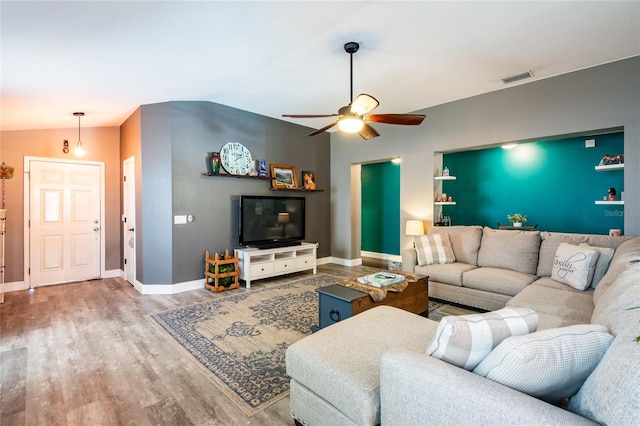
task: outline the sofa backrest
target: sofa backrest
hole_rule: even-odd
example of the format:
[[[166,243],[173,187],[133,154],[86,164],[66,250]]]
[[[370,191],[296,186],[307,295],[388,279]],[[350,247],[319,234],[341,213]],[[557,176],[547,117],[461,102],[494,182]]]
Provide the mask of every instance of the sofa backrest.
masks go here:
[[[477,265],[478,251],[479,250],[482,236],[482,226],[448,226],[446,227],[430,227],[428,234],[447,233],[449,237],[455,257],[457,262],[468,263],[468,264]]]
[[[609,348],[596,368],[587,379],[577,394],[571,398],[568,409],[602,424],[637,424],[640,417],[640,404],[638,404],[638,389],[640,389],[640,371],[637,364],[640,359],[640,344],[636,340],[640,333],[640,309],[629,309],[640,305],[640,236],[621,244],[617,249],[608,271],[594,292],[595,308],[592,315],[592,322],[606,326],[615,337]]]
[[[492,267],[509,269],[529,274],[535,274],[538,261],[540,242],[540,231],[534,231],[497,230],[486,227],[483,230],[481,244],[478,253],[478,261],[477,265],[483,267]]]
[[[631,237],[612,237],[604,235],[586,234],[558,233],[544,231],[540,233],[541,241],[538,265],[536,275],[540,277],[546,277],[551,276],[554,258],[559,245],[564,242],[574,245],[585,243],[591,246],[617,249],[620,245]]]

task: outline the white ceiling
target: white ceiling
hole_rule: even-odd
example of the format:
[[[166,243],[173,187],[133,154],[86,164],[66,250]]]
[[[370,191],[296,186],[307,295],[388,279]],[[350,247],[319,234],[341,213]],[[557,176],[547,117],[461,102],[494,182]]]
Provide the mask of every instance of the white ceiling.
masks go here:
[[[274,2],[170,1],[47,1],[4,1],[0,2],[1,32],[1,130],[64,128],[77,126],[73,111],[85,111],[82,126],[119,126],[139,105],[176,100],[206,100],[276,118],[284,114],[333,113],[349,102],[349,57],[342,48],[346,41],[361,42],[360,51],[354,55],[354,95],[365,91],[381,101],[376,113],[404,113],[506,87],[500,78],[530,70],[536,75],[529,82],[640,54],[640,2],[584,1],[487,2],[385,1],[328,2],[322,1]],[[329,123],[328,119],[288,120],[317,128]]]

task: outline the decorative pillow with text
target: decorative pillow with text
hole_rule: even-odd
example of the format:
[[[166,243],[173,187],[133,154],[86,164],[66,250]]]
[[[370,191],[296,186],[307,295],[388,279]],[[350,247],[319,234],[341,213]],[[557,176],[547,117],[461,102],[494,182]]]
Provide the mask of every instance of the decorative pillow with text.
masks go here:
[[[553,263],[551,278],[556,281],[566,284],[578,290],[584,291],[591,285],[599,252],[593,248],[581,247],[563,242],[558,246]]]
[[[596,264],[591,286],[594,289],[606,273],[615,251],[613,248],[602,247],[592,246],[586,243],[581,243],[578,247],[582,247],[591,248],[597,250],[599,254]]]
[[[456,262],[449,236],[447,233],[441,233],[418,236],[413,237],[417,254],[417,259],[420,266],[435,264],[443,264]]]

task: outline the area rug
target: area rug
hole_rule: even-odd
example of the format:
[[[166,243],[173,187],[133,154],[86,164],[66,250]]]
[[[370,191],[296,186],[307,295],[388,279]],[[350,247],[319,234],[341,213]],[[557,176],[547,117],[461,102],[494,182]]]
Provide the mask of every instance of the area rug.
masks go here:
[[[289,394],[289,378],[286,373],[285,362],[285,352],[289,345],[311,333],[311,327],[318,325],[318,288],[333,284],[342,278],[327,274],[320,274],[256,290],[234,294],[214,300],[165,311],[146,316],[150,323],[228,397],[250,417]],[[429,311],[442,304],[430,302]]]

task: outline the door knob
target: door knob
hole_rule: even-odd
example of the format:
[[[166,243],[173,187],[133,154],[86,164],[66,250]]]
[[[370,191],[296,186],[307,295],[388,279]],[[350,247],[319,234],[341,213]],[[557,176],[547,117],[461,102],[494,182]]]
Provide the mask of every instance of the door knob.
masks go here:
[[[94,227],[93,231],[94,229],[94,231],[98,231],[101,229],[98,227]]]
[[[134,230],[133,226],[132,228],[129,228],[128,231],[133,232]]]

